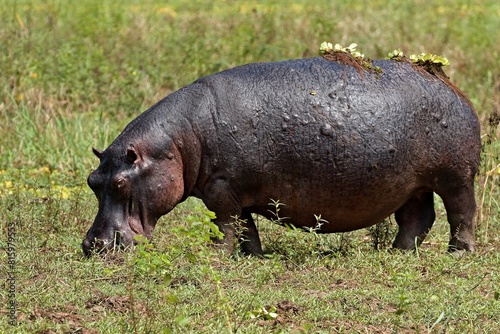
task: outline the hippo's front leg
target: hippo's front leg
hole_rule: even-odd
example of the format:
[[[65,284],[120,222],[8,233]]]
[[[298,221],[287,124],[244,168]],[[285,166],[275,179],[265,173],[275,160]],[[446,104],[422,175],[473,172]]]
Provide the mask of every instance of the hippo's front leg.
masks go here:
[[[239,246],[244,255],[261,255],[263,252],[260,239],[256,225],[250,213],[243,212],[242,216],[239,218],[233,216],[230,223],[216,219],[213,221],[219,228],[219,229],[224,235],[223,239],[214,238],[213,240],[214,244],[223,246],[227,253],[233,253],[237,246]]]
[[[217,225],[220,231],[224,235],[222,239],[214,238],[213,241],[215,245],[221,245],[228,254],[233,253],[238,243],[235,222],[235,217],[241,216],[242,209],[234,193],[229,185],[228,178],[223,176],[216,177],[218,178],[213,177],[206,185],[204,190],[202,199],[208,209],[214,212],[216,216],[213,222]]]
[[[239,229],[238,240],[241,250],[245,255],[260,255],[263,253],[260,239],[256,225],[250,212],[243,211],[241,218],[237,223],[240,223]]]
[[[236,248],[237,244],[237,240],[236,235],[234,223],[231,221],[227,222],[226,220],[222,220],[217,218],[213,222],[218,226],[219,230],[223,233],[223,237],[220,239],[215,237],[212,240],[215,245],[222,247],[227,254],[232,254]]]

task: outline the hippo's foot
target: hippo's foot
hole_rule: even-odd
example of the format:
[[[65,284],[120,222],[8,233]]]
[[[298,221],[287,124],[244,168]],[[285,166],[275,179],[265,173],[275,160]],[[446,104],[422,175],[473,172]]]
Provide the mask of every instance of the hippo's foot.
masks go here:
[[[221,230],[224,235],[222,239],[216,238],[212,238],[212,240],[214,248],[218,249],[223,250],[226,255],[231,255],[235,250],[237,246],[237,242],[234,229],[228,228],[221,229],[220,225],[219,228]]]
[[[230,255],[239,247],[243,254],[248,255],[259,255],[263,254],[262,248],[257,228],[253,219],[250,213],[243,212],[241,218],[233,217],[232,222],[230,223],[222,223],[216,220],[214,222],[219,228],[219,229],[225,236],[221,239],[214,238],[213,241],[215,248],[223,248],[226,253]]]
[[[476,206],[472,181],[470,186],[458,189],[453,189],[441,195],[447,212],[447,216],[450,227],[451,238],[449,242],[449,252],[463,251],[474,252],[475,246],[475,228],[473,219],[476,210]]]
[[[243,212],[242,217],[236,221],[238,226],[236,230],[239,230],[238,237],[239,245],[241,250],[243,254],[248,255],[261,256],[263,252],[260,239],[257,228],[253,219],[252,215],[248,212]]]
[[[474,252],[475,248],[475,244],[473,236],[465,240],[461,239],[460,240],[457,236],[453,237],[452,237],[449,243],[448,251],[451,252],[457,252],[461,251]]]

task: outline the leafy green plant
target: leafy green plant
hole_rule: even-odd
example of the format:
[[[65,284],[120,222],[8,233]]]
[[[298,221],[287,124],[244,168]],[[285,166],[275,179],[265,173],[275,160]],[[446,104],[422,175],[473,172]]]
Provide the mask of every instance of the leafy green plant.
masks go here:
[[[176,246],[172,250],[182,256],[187,257],[191,262],[196,263],[204,259],[208,256],[215,256],[214,249],[209,247],[213,239],[221,239],[224,235],[213,222],[215,218],[214,212],[210,211],[203,206],[198,206],[197,209],[196,214],[191,214],[186,217],[186,225],[177,225],[172,227],[172,233],[176,235],[177,238],[184,240],[184,243]]]
[[[391,272],[389,279],[391,281],[395,284],[396,294],[395,292],[396,303],[395,301],[396,309],[395,314],[400,315],[410,310],[411,306],[414,302],[410,295],[410,287],[412,283],[416,277],[414,273],[408,270],[398,272]]]
[[[443,56],[430,54],[431,53],[420,53],[422,54],[415,55],[413,54],[409,56],[409,59],[414,63],[418,65],[425,66],[433,65],[433,66],[437,65],[438,66],[446,66],[450,64],[449,60]]]
[[[404,53],[400,49],[396,49],[391,52],[388,53],[387,59],[402,59],[404,57]]]
[[[148,239],[141,235],[136,235],[135,239],[137,243],[134,250],[134,255],[132,264],[135,271],[138,276],[151,278],[151,276],[158,276],[164,284],[168,284],[172,281],[171,272],[171,261],[168,254],[158,251]]]
[[[337,61],[346,65],[350,65],[356,68],[362,76],[362,70],[374,71],[376,73],[383,73],[379,66],[373,66],[371,59],[365,59],[365,55],[356,50],[357,44],[352,42],[348,47],[344,47],[337,43],[333,47],[332,43],[327,42],[323,42],[320,46],[319,53],[325,59],[333,61]]]
[[[221,283],[220,274],[211,266],[211,259],[217,255],[216,251],[211,246],[211,239],[223,237],[218,228],[212,221],[215,217],[214,213],[206,209],[199,208],[197,215],[187,215],[187,225],[179,225],[172,228],[172,233],[184,241],[180,243],[176,243],[168,251],[156,248],[147,238],[140,236],[135,237],[137,244],[133,250],[131,265],[137,278],[133,279],[153,281],[167,288],[177,279],[175,271],[185,260],[192,265],[196,266],[198,274],[213,282],[216,287],[218,298],[218,307],[227,319],[226,324],[230,328],[229,314],[232,310],[229,300],[225,297]],[[164,295],[171,306],[172,320],[169,326],[165,326],[164,330],[168,333],[172,332],[171,328],[184,326],[190,322],[190,317],[177,313],[178,305],[181,301],[175,293],[171,292]],[[134,294],[132,290],[129,294],[132,301]],[[139,328],[138,324],[134,324],[134,328]],[[148,290],[151,295],[155,292]]]
[[[276,307],[272,306],[270,307],[259,307],[251,311],[247,311],[247,316],[251,319],[275,320],[278,316]]]
[[[357,44],[355,43],[351,43],[348,47],[344,47],[337,43],[333,47],[332,43],[327,42],[323,42],[320,46],[319,52],[321,56],[322,55],[333,52],[339,52],[348,53],[352,55],[356,59],[360,60],[364,59],[364,54],[363,54],[358,51],[356,51]]]
[[[389,217],[383,221],[369,228],[368,229],[372,241],[373,249],[378,250],[386,248],[390,246],[397,232],[393,229],[393,225]]]

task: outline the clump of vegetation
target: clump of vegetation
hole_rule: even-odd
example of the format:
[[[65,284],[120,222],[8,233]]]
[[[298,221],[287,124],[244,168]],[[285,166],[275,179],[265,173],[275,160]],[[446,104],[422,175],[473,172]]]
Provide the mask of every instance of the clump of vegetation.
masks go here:
[[[323,42],[320,46],[320,51],[319,51],[322,55],[334,52],[347,53],[351,54],[353,57],[359,60],[363,60],[364,58],[364,54],[363,54],[358,51],[356,51],[357,44],[356,43],[352,43],[347,47],[343,47],[339,44],[338,43],[333,46],[332,43],[327,42]]]
[[[323,42],[320,46],[319,54],[324,58],[331,61],[335,61],[339,62],[343,64],[352,66],[357,69],[361,76],[363,75],[363,70],[372,71],[377,73],[381,73],[383,71],[378,67],[373,65],[371,60],[367,58],[360,51],[356,51],[357,43],[352,43],[347,47],[343,47],[339,44],[332,45],[332,43],[327,42]]]
[[[436,55],[429,53],[421,53],[417,55],[413,54],[408,57],[407,58],[404,54],[400,49],[396,49],[389,53],[387,59],[399,61],[405,61],[413,64],[423,69],[427,72],[435,76],[440,77],[444,76],[447,80],[447,77],[441,68],[444,66],[448,66],[450,63],[448,59],[440,55]]]
[[[277,318],[278,316],[276,307],[272,306],[267,308],[265,307],[261,307],[254,309],[256,310],[248,311],[247,314],[250,319],[256,319],[273,320]]]
[[[390,219],[385,219],[385,220],[375,225],[368,228],[369,233],[372,245],[374,250],[387,249],[392,243],[396,235],[396,232]]]
[[[416,70],[422,73],[439,79],[448,86],[458,95],[466,101],[471,107],[472,104],[462,91],[455,85],[451,82],[449,78],[442,69],[443,66],[448,66],[450,63],[448,59],[440,55],[436,55],[429,53],[412,54],[407,58],[399,48],[389,53],[386,59],[405,62],[412,64]]]
[[[334,45],[328,42],[324,42],[320,45],[319,54],[325,59],[339,62],[345,65],[354,66],[362,76],[363,70],[372,71],[378,73],[382,73],[381,67],[373,66],[371,59],[366,58],[364,54],[356,50],[358,44],[352,43],[345,48],[338,43]],[[419,70],[423,70],[427,73],[429,73],[438,78],[454,89],[458,93],[464,97],[459,91],[457,87],[452,84],[442,69],[442,67],[450,64],[449,60],[442,56],[429,53],[413,54],[407,58],[400,49],[396,49],[389,53],[387,59],[407,62],[415,65],[415,69]]]
[[[272,236],[266,244],[270,253],[265,254],[265,257],[272,258],[276,257],[285,258],[291,263],[294,268],[308,261],[311,256],[315,256],[319,259],[328,256],[348,256],[354,247],[353,241],[349,232],[336,234],[330,238],[326,238],[321,232],[322,225],[330,223],[318,215],[314,215],[316,222],[315,227],[305,227],[299,228],[287,222],[288,217],[282,217],[280,214],[281,207],[286,205],[278,200],[271,199],[269,205],[272,209],[268,210],[274,217],[271,221],[274,225],[286,227],[277,233],[271,233]],[[304,235],[304,231],[309,233]]]
[[[385,59],[390,59],[400,61],[405,59],[405,56],[403,52],[399,49],[396,49],[391,52],[389,52],[388,57]]]
[[[414,63],[418,65],[425,66],[446,66],[450,64],[449,60],[446,58],[439,55],[435,55],[428,53],[422,53],[418,55],[410,55],[410,60]]]
[[[420,68],[422,68],[427,72],[435,76],[449,86],[456,92],[463,97],[466,98],[458,89],[456,86],[451,83],[448,76],[443,71],[442,67],[449,65],[448,59],[438,55],[434,55],[429,53],[422,53],[418,55],[410,55],[409,58],[411,62]]]

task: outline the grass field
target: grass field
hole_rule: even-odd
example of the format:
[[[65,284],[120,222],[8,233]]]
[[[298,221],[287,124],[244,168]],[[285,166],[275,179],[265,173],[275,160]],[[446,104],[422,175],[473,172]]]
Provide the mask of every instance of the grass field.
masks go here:
[[[493,0],[396,1],[324,0],[271,1],[206,1],[30,0],[0,0],[0,213],[1,230],[0,247],[0,333],[386,333],[500,333],[500,114],[500,4]],[[86,176],[98,165],[90,147],[105,148],[131,120],[159,99],[202,76],[244,63],[314,56],[323,40],[347,45],[353,42],[370,58],[382,58],[398,47],[408,54],[429,52],[447,57],[452,64],[444,70],[472,101],[481,120],[483,144],[482,163],[477,179],[477,253],[452,257],[445,252],[449,236],[444,208],[437,202],[437,223],[417,254],[389,253],[387,249],[396,226],[391,220],[375,229],[332,235],[308,234],[257,220],[267,258],[226,257],[207,245],[210,232],[209,214],[200,202],[191,198],[159,221],[152,245],[141,245],[133,251],[85,259],[79,246],[97,211],[97,202],[86,184]],[[12,301],[16,302],[17,327],[9,325]]]

